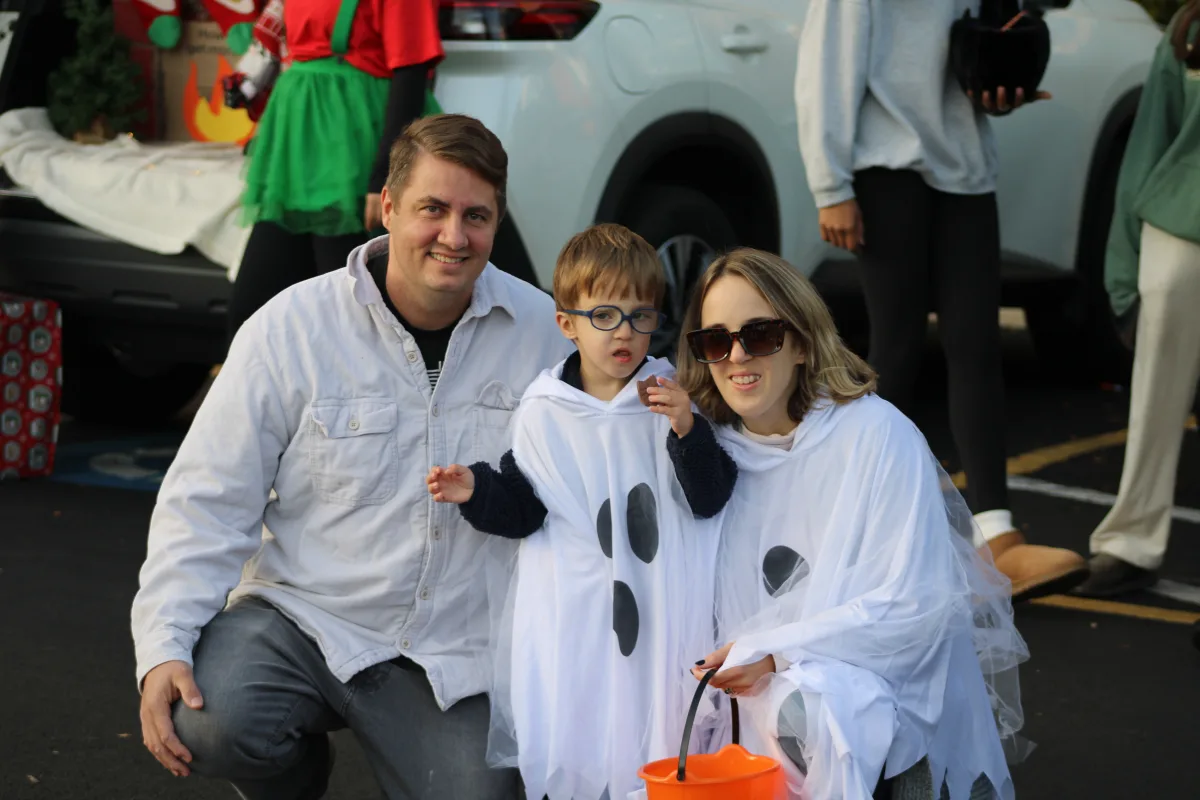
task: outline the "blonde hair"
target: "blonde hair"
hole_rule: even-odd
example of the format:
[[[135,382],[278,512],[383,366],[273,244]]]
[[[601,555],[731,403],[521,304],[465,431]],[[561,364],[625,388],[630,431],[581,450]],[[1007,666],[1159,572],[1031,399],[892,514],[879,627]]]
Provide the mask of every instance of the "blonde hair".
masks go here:
[[[788,322],[805,358],[796,368],[799,372],[797,387],[788,402],[789,417],[796,422],[800,422],[820,394],[840,405],[874,392],[876,385],[876,374],[870,366],[846,346],[837,331],[830,311],[810,281],[785,260],[773,254],[749,248],[739,248],[720,256],[710,264],[693,294],[684,319],[678,354],[678,380],[704,414],[718,424],[735,424],[739,418],[721,396],[708,366],[696,361],[688,347],[686,331],[701,329],[701,313],[704,300],[714,283],[724,276],[737,276],[749,281],[769,303],[777,317]]]
[[[572,309],[582,295],[595,295],[607,290],[618,291],[624,296],[632,295],[642,298],[653,298],[655,309],[660,306],[665,293],[665,274],[655,249],[643,238],[624,226],[612,223],[600,223],[590,227],[572,237],[563,248],[558,258],[553,279],[553,294],[558,310]]]

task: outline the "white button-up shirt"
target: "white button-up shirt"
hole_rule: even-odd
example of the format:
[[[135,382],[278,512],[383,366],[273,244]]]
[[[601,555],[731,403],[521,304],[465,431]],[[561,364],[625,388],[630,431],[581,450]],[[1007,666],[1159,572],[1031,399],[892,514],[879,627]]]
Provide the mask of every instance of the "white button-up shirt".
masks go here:
[[[495,464],[508,445],[508,421],[525,388],[541,372],[574,350],[556,326],[554,302],[543,292],[488,265],[476,283],[470,306],[452,333],[436,390],[431,391],[423,359],[413,338],[387,308],[365,260],[388,247],[385,235],[352,252],[347,268],[300,283],[279,294],[243,325],[163,482],[151,520],[148,549],[132,611],[138,686],[151,668],[172,659],[188,662],[203,626],[229,602],[246,595],[258,595],[275,605],[318,644],[333,675],[344,682],[368,666],[404,655],[423,667],[441,708],[487,689],[491,673],[483,571],[490,554],[517,545],[475,532],[454,505],[433,503],[424,479],[431,466],[487,460]]]

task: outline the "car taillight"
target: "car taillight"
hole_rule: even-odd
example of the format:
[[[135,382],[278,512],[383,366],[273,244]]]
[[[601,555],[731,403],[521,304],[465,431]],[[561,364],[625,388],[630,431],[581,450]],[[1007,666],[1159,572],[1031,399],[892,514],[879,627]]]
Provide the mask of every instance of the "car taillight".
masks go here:
[[[576,37],[598,11],[599,3],[588,0],[439,0],[439,27],[443,40],[494,41],[566,40]]]

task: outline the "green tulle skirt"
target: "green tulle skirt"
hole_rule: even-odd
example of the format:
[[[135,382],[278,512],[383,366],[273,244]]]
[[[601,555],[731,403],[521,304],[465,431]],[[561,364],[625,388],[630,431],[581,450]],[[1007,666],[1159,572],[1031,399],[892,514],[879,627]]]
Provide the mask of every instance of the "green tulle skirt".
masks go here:
[[[244,225],[262,221],[274,222],[293,232],[330,236],[364,232],[363,221],[365,197],[384,126],[390,81],[377,78],[334,58],[294,63],[278,79],[247,154],[244,172],[246,186],[242,203]]]

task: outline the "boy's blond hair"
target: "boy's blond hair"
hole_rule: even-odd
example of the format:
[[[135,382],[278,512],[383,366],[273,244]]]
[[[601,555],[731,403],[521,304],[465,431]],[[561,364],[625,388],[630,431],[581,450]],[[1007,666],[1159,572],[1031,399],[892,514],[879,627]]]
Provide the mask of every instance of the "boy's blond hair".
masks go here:
[[[662,264],[655,250],[645,239],[626,227],[613,223],[600,223],[590,227],[572,237],[559,254],[553,279],[553,294],[558,310],[574,309],[582,296],[612,292],[622,297],[651,298],[656,309],[660,307],[665,293],[665,277]]]

